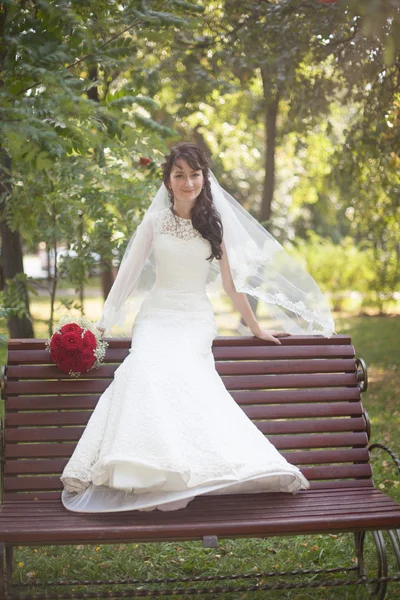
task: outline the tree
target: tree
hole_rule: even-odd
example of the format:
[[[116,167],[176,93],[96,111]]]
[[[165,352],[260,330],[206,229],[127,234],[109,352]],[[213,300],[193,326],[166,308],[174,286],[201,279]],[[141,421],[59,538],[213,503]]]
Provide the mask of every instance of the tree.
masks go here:
[[[79,211],[74,214],[75,202],[65,198],[65,189],[60,193],[59,186],[66,182],[68,169],[77,162],[92,172],[83,158],[89,156],[96,160],[100,170],[108,166],[102,155],[105,148],[111,149],[112,160],[132,160],[131,153],[139,154],[151,137],[171,135],[172,131],[154,121],[147,109],[154,107],[154,102],[140,94],[140,88],[133,90],[123,77],[136,63],[137,46],[145,43],[146,36],[186,24],[185,12],[191,15],[199,8],[194,5],[176,1],[173,12],[160,12],[161,2],[147,3],[146,7],[138,0],[119,5],[107,0],[83,5],[79,2],[41,2],[40,7],[29,1],[22,3],[3,2],[2,9],[4,78],[1,90],[3,124],[0,130],[4,173],[8,174],[9,186],[3,186],[2,220],[13,232],[22,227],[28,240],[40,238],[49,240],[48,216],[57,228],[58,236],[84,251],[84,246],[79,241],[83,231],[74,227],[75,238],[72,242],[68,229],[71,219],[56,220],[61,213],[58,196],[52,203],[42,192],[61,195],[76,222]],[[82,290],[84,271],[78,257],[73,271]],[[21,187],[34,181],[35,201],[27,188],[23,193],[11,185],[18,180]],[[108,223],[113,223],[113,209],[107,210],[106,202],[103,206],[103,217],[109,213]],[[110,235],[103,249],[107,255],[115,242]],[[20,247],[21,260],[14,274],[22,273],[22,251]],[[153,147],[161,147],[163,142],[154,140]],[[87,235],[92,226],[88,222]],[[81,208],[90,204],[85,201]],[[31,334],[24,331],[21,336]]]
[[[333,158],[335,168],[330,178],[331,184],[336,185],[342,200],[343,210],[348,217],[356,242],[372,251],[374,256],[374,276],[370,285],[370,292],[374,302],[381,313],[400,284],[400,250],[399,241],[400,205],[400,161],[398,140],[400,131],[399,115],[400,103],[400,8],[398,4],[387,2],[384,14],[379,17],[376,24],[366,31],[363,27],[355,28],[352,43],[346,42],[338,49],[337,60],[348,104],[356,108],[344,133],[344,143]],[[369,3],[363,10],[367,11],[373,7]]]
[[[224,95],[242,91],[246,108],[250,105],[244,98],[245,94],[252,103],[247,113],[247,122],[264,126],[264,182],[259,215],[263,222],[270,220],[272,199],[275,186],[275,163],[276,147],[287,130],[287,121],[293,131],[294,127],[310,127],[328,108],[328,98],[331,85],[328,72],[321,69],[310,74],[304,65],[319,65],[330,55],[331,49],[326,47],[326,41],[334,26],[324,7],[311,6],[309,2],[289,0],[275,3],[239,0],[209,6],[205,16],[203,30],[196,37],[194,42],[185,38],[184,34],[178,36],[176,47],[172,53],[158,57],[156,70],[164,76],[175,70],[174,82],[178,89],[174,103],[180,106],[177,113],[182,120],[197,112],[202,104],[213,106],[216,101],[216,94]],[[293,115],[301,104],[301,114],[294,120]],[[348,18],[339,14],[342,20]]]

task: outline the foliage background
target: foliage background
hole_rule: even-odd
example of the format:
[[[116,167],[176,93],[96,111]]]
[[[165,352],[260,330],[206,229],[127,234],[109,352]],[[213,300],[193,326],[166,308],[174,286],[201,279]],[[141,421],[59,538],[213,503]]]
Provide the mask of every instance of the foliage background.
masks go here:
[[[22,298],[26,307],[25,321],[20,314],[7,319],[13,337],[35,336],[28,303],[33,292],[44,288],[27,280],[23,272],[23,256],[44,246],[50,259],[64,247],[74,252],[58,258],[56,272],[45,284],[50,302],[49,334],[52,330],[61,280],[75,288],[74,303],[63,297],[64,308],[84,309],[85,288],[95,285],[90,277],[100,256],[102,295],[106,298],[127,240],[136,227],[160,179],[160,166],[170,145],[181,139],[194,140],[209,154],[212,167],[224,186],[303,262],[327,294],[335,310],[389,313],[398,310],[400,162],[399,153],[400,11],[397,1],[331,2],[300,0],[205,2],[163,1],[101,2],[9,0],[1,5],[0,97],[1,101],[0,154],[2,241],[1,283],[6,308]]]

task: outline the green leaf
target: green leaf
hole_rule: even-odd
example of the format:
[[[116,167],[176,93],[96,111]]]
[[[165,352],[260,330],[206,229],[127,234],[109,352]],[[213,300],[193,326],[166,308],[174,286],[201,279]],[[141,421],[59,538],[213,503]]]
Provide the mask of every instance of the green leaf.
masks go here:
[[[39,171],[52,168],[53,162],[53,161],[48,152],[44,151],[41,151],[36,157],[36,169]]]

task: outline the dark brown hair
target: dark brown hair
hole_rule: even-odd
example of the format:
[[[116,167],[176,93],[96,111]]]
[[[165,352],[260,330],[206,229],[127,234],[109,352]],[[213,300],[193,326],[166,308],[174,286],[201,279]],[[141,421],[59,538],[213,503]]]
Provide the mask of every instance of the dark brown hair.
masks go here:
[[[221,218],[213,202],[211,191],[211,186],[208,175],[208,170],[209,164],[207,158],[199,147],[193,143],[185,142],[180,142],[172,148],[170,154],[166,157],[166,161],[163,165],[163,181],[168,189],[170,185],[170,177],[173,165],[176,165],[178,160],[182,159],[186,161],[192,169],[202,171],[204,179],[204,186],[196,200],[196,202],[191,212],[191,219],[194,228],[198,230],[204,239],[208,240],[213,251],[207,260],[211,260],[213,258],[220,259],[222,256],[221,246],[222,242],[223,230]],[[173,204],[173,199],[171,196],[171,209]]]

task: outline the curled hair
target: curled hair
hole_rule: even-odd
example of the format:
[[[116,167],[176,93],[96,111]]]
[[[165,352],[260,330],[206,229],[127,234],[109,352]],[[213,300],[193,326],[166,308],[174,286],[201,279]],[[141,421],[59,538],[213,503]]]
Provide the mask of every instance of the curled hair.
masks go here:
[[[211,186],[208,175],[208,160],[200,148],[195,144],[186,142],[182,142],[175,145],[171,150],[170,154],[166,157],[166,161],[163,165],[163,181],[168,189],[170,182],[170,177],[173,165],[176,165],[179,159],[185,160],[193,170],[202,170],[204,181],[204,187],[201,191],[191,212],[191,219],[194,228],[199,231],[203,238],[209,241],[212,251],[207,260],[215,259],[220,259],[222,256],[221,243],[222,245],[223,230],[221,218],[213,202],[211,191]],[[171,209],[173,205],[173,198],[171,198]]]

